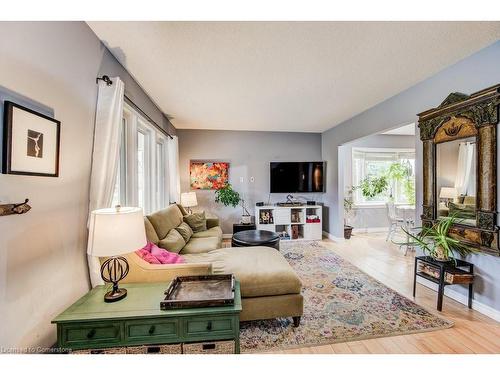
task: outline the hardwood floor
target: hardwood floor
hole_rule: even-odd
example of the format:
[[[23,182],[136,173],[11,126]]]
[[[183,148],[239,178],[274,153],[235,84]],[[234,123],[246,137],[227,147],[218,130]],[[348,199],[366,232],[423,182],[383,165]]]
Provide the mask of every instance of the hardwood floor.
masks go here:
[[[278,353],[328,354],[359,353],[389,354],[402,353],[411,354],[422,353],[461,353],[465,354],[476,353],[500,353],[500,324],[493,320],[454,301],[445,296],[442,313],[436,311],[436,292],[417,283],[417,290],[415,302],[426,308],[433,313],[453,321],[456,325],[449,329],[416,334],[381,338],[273,352]],[[369,234],[358,234],[343,243],[335,243],[329,240],[323,240],[323,245],[352,263],[365,272],[412,300],[412,275],[414,263],[414,254],[410,253],[406,256],[399,250],[398,246],[386,241],[384,233],[373,233]]]

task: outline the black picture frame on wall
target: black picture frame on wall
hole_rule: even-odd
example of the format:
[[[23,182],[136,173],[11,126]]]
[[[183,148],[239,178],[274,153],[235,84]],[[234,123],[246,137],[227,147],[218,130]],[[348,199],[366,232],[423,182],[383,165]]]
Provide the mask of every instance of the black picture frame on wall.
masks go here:
[[[2,161],[2,173],[8,174],[34,176],[55,177],[59,177],[60,137],[60,121],[56,120],[45,115],[10,101],[4,101],[4,113]]]

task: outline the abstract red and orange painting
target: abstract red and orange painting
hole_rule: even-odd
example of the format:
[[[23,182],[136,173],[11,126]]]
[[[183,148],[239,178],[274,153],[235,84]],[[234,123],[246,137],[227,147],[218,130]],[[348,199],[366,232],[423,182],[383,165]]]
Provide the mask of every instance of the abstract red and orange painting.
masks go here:
[[[194,161],[190,161],[190,185],[192,190],[217,190],[227,185],[229,168],[230,163],[226,162],[195,161]]]

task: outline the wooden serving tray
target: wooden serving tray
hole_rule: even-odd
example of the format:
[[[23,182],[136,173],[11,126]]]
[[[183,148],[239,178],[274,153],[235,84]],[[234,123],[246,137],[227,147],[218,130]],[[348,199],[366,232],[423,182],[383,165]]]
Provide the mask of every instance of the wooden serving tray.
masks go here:
[[[235,282],[233,274],[222,274],[218,275],[178,276],[170,283],[168,288],[165,292],[165,300],[160,302],[160,309],[165,310],[184,308],[209,307],[214,307],[234,305],[234,294]]]

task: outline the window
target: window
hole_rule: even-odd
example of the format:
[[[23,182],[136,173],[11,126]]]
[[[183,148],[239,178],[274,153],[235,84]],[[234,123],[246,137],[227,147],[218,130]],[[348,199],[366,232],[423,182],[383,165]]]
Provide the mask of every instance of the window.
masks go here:
[[[352,185],[358,187],[354,193],[354,204],[382,204],[392,199],[397,204],[414,204],[415,198],[415,151],[412,149],[379,149],[353,148],[352,153]],[[375,195],[370,197],[364,196],[360,187],[364,181],[369,181],[372,187],[382,180],[385,176],[387,183],[382,191]]]
[[[162,208],[168,204],[169,186],[167,137],[137,112],[125,103],[124,109],[122,135],[122,140],[120,148],[120,159],[113,198],[113,205],[117,204],[142,207],[146,214]]]

